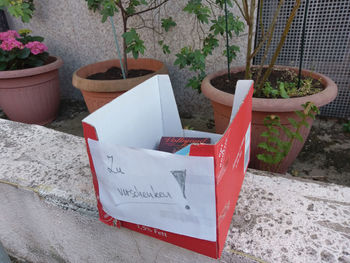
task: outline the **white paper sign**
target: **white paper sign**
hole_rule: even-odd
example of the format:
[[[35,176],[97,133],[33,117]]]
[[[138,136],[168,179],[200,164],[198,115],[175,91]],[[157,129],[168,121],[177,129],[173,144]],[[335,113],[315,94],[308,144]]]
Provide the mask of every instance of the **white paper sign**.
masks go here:
[[[174,233],[211,241],[216,241],[216,214],[215,195],[214,162],[212,157],[195,157],[176,155],[153,150],[131,148],[123,146],[109,145],[89,139],[88,141],[94,165],[98,180],[100,200],[105,212],[116,219],[155,228]]]

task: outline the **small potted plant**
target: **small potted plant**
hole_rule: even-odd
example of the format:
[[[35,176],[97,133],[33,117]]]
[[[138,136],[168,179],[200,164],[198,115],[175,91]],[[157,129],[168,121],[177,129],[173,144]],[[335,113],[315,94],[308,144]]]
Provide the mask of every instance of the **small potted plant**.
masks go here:
[[[140,37],[135,28],[129,26],[129,19],[136,16],[138,17],[157,9],[166,4],[168,0],[159,1],[157,0],[148,4],[147,1],[115,1],[95,0],[93,1],[87,0],[88,8],[94,11],[100,11],[103,23],[109,20],[112,25],[113,31],[118,57],[118,59],[114,59],[91,64],[78,69],[73,75],[73,85],[81,91],[88,108],[89,112],[92,112],[123,93],[156,74],[164,74],[168,73],[166,66],[160,61],[148,58],[139,58],[139,56],[145,52],[146,48],[143,41]],[[123,40],[122,50],[120,50],[117,34],[114,24],[113,17],[117,12],[121,13],[123,28],[122,36]],[[167,31],[176,24],[171,17],[161,19],[163,31]],[[162,41],[159,42],[164,53],[170,53],[169,47]],[[154,29],[150,25],[143,25],[142,28],[149,28]],[[134,58],[126,57],[130,52]]]
[[[54,120],[58,112],[60,101],[60,95],[58,71],[63,63],[59,57],[51,56],[47,53],[48,48],[43,42],[45,38],[38,36],[30,36],[31,30],[25,29],[18,32],[11,30],[0,33],[0,107],[11,120],[27,123],[36,124],[46,124]],[[24,22],[29,22],[32,17],[35,8],[33,0],[26,0],[16,1],[4,0],[0,2],[0,9],[6,9],[10,15],[20,19]]]
[[[280,164],[270,167],[272,171],[284,173],[302,148],[304,142],[295,141],[296,129],[298,132],[297,139],[304,141],[308,134],[312,123],[311,115],[315,111],[307,112],[306,125],[303,121],[302,127],[297,126],[302,119],[295,111],[305,111],[302,105],[310,105],[306,103],[311,101],[313,106],[320,107],[334,100],[337,94],[337,88],[334,82],[325,76],[311,71],[275,66],[279,53],[284,43],[294,18],[302,1],[297,0],[287,20],[276,49],[268,66],[264,66],[271,43],[280,10],[284,1],[279,1],[270,26],[262,29],[263,35],[258,41],[255,49],[253,49],[253,42],[255,26],[256,12],[258,1],[254,0],[247,1],[229,0],[216,1],[221,7],[225,6],[225,14],[216,27],[211,28],[219,28],[222,35],[226,35],[227,44],[226,45],[227,69],[210,74],[205,77],[204,71],[190,61],[182,60],[182,52],[178,55],[184,63],[177,63],[181,66],[188,66],[199,74],[190,81],[190,86],[198,87],[200,82],[203,94],[210,99],[213,107],[216,129],[217,133],[223,133],[228,125],[231,113],[235,86],[238,79],[255,79],[255,89],[253,101],[252,133],[251,150],[251,167],[259,169],[266,166],[261,154],[273,148],[265,149],[259,148],[266,139],[260,135],[266,135],[268,122],[265,117],[271,116],[274,123],[277,119],[280,123],[279,138],[283,141],[290,141],[288,130],[293,133],[293,139],[287,155],[280,159]],[[229,44],[230,36],[230,27],[237,28],[232,21],[232,15],[227,9],[227,5],[232,6],[235,3],[248,27],[246,58],[246,66],[231,68],[230,63],[235,54]],[[201,23],[207,23],[214,20],[209,19],[212,9],[208,8],[203,4],[193,5],[193,12]],[[264,53],[261,65],[257,66],[252,65],[252,60],[260,50]],[[202,50],[198,51],[204,56],[206,43],[216,43],[212,41],[208,42],[205,37]],[[206,20],[201,19],[206,11]],[[212,49],[219,46],[211,44]],[[262,23],[258,21],[260,28]],[[193,4],[193,0],[188,3]]]
[[[13,30],[0,33],[0,106],[11,120],[27,123],[38,124],[45,124],[50,122],[57,116],[60,100],[58,70],[63,64],[62,60],[58,57],[50,56],[47,52],[48,48],[43,42],[44,38],[37,36],[31,36],[29,30],[21,30],[19,33]]]

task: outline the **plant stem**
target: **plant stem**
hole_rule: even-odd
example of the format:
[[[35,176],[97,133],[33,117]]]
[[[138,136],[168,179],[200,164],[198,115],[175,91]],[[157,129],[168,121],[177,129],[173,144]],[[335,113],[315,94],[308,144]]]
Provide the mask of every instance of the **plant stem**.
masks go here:
[[[143,13],[153,10],[163,5],[170,0],[164,0],[164,1],[154,6],[138,12],[134,13],[130,15],[129,16],[129,17],[142,14]]]
[[[258,84],[258,88],[261,89],[262,89],[263,85],[270,75],[280,52],[282,48],[287,36],[292,23],[297,12],[301,3],[301,0],[296,0],[296,2],[290,15],[288,18],[287,22],[280,40],[273,56],[270,63],[268,68],[265,73],[262,79]]]
[[[300,88],[301,84],[301,76],[303,60],[304,48],[305,40],[306,30],[306,26],[307,16],[308,12],[309,0],[306,0],[306,4],[305,9],[303,23],[302,36],[301,43],[300,54],[299,65],[298,82],[298,89]]]
[[[230,59],[229,46],[229,42],[228,25],[228,17],[227,4],[227,0],[225,0],[225,23],[226,29],[225,27],[226,35],[226,44],[227,60],[227,71],[228,79],[231,80],[230,71]]]
[[[278,163],[276,171],[278,171],[279,170],[281,165],[282,165],[282,163],[285,159],[286,155],[287,156],[291,149],[293,141],[295,140],[295,137],[291,137],[288,143],[288,147],[285,151],[285,155],[283,159]],[[306,121],[307,115],[304,114],[302,120],[297,123],[297,127],[295,133],[296,134],[300,133],[300,130],[303,125],[302,123]]]
[[[251,56],[251,58],[255,57],[256,55],[260,50],[263,46],[263,45],[271,34],[273,34],[275,25],[278,17],[279,12],[284,1],[285,0],[280,0],[280,1],[277,8],[275,12],[271,23],[267,31],[258,43],[257,47],[256,47]]]
[[[122,70],[123,79],[126,79],[126,77],[123,63],[120,50],[119,43],[117,38],[117,34],[113,19],[114,18],[110,16],[109,18],[113,29],[114,38],[116,46],[118,57],[120,62],[121,72]]]
[[[247,79],[251,78],[251,61],[252,57],[251,55],[252,51],[253,37],[254,14],[256,8],[256,4],[255,0],[251,0],[250,5],[250,11],[249,8],[248,3],[244,0],[243,1],[243,9],[245,13],[246,21],[246,22],[248,26],[248,40],[247,47],[246,60],[245,79]]]
[[[263,67],[267,58],[270,47],[273,37],[277,20],[278,15],[282,6],[284,2],[284,0],[280,0],[276,10],[274,14],[274,16],[270,26],[269,31],[267,35],[267,43],[266,43],[264,52],[259,68],[256,79],[256,83],[259,84],[260,82],[261,77],[263,69]],[[259,91],[261,90],[260,88]]]
[[[126,33],[127,31],[127,24],[128,16],[126,11],[124,7],[123,6],[122,1],[118,1],[116,4],[120,9],[122,17],[123,25],[123,33]],[[127,75],[128,77],[128,72],[127,57],[127,53],[126,49],[127,49],[125,38],[123,36],[123,63],[126,77]]]
[[[239,4],[237,1],[238,0],[233,0],[239,9],[240,12],[245,21],[247,21],[248,20],[244,11],[243,10],[243,9]]]
[[[251,75],[251,55],[252,45],[253,29],[251,25],[249,23],[248,26],[248,41],[247,46],[246,61],[245,78],[245,79],[249,79]]]

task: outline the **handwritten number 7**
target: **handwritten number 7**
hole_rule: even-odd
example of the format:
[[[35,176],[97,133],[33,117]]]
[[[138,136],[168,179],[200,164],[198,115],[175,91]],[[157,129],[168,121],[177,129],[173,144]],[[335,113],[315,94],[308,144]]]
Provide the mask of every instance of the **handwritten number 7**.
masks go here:
[[[125,174],[120,167],[117,167],[113,168],[114,164],[114,162],[113,164],[114,160],[113,156],[107,156],[107,157],[110,161],[110,165],[111,166],[107,167],[107,171],[111,173],[117,174],[121,173],[119,174]]]

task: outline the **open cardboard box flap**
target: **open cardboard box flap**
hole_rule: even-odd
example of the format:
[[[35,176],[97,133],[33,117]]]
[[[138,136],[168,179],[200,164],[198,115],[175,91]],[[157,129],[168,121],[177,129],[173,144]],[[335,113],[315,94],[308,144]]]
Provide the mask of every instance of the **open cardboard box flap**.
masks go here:
[[[86,140],[100,216],[100,220],[110,225],[118,224],[131,229],[195,251],[216,258],[221,254],[249,159],[252,85],[252,81],[239,81],[237,84],[230,124],[223,135],[183,129],[181,123],[169,77],[165,75],[157,75],[135,87],[93,113],[83,120],[84,134]],[[189,157],[157,151],[157,147],[162,136],[181,137],[211,137],[211,144],[191,145]]]

